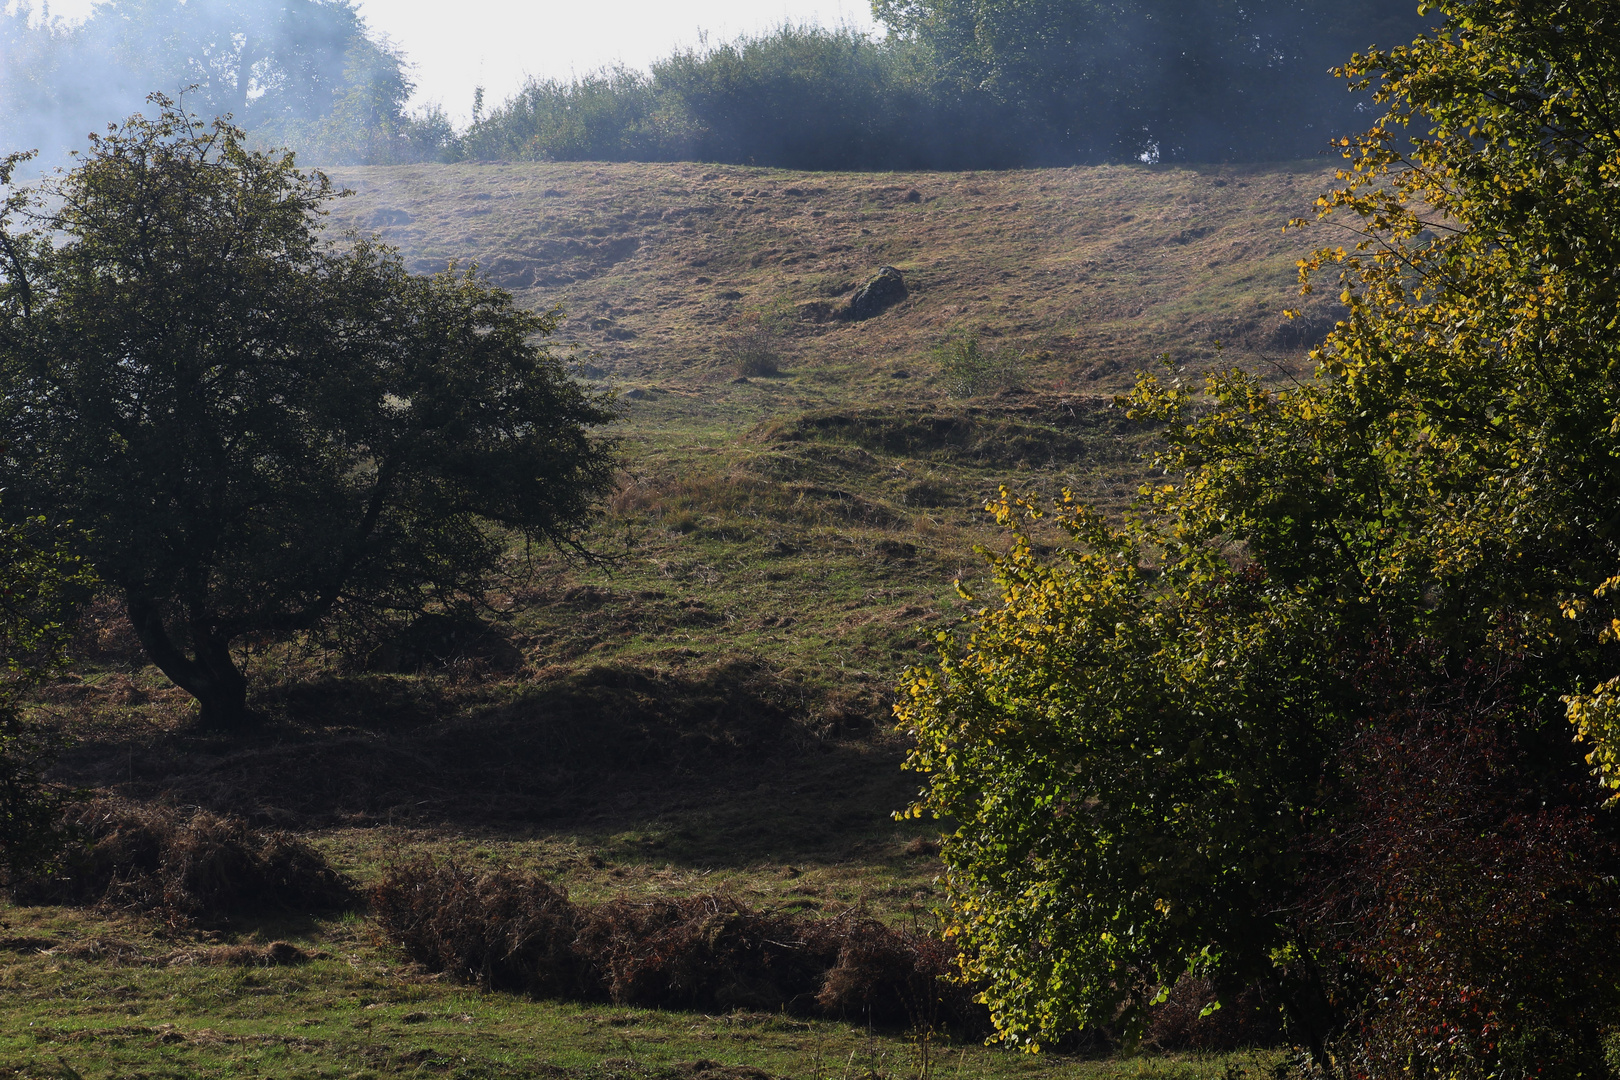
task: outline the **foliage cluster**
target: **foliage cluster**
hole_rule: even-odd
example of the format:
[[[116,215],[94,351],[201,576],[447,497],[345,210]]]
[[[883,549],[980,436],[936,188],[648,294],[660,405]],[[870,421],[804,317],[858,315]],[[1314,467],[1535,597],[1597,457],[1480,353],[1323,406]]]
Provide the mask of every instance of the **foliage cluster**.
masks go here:
[[[1164,11],[1156,4],[987,3],[976,0],[904,3],[881,0],[873,8],[890,33],[877,41],[852,30],[785,25],[773,33],[674,54],[642,73],[620,68],[574,80],[537,82],[472,126],[460,144],[467,157],[554,160],[705,160],[812,169],[990,168],[1097,161],[1289,160],[1319,152],[1329,133],[1356,127],[1357,103],[1327,75],[1331,65],[1370,40],[1406,41],[1423,26],[1407,0],[1241,5],[1220,0],[1184,0]]]
[[[1171,161],[1286,160],[1317,154],[1329,134],[1359,127],[1362,100],[1345,94],[1329,75],[1331,67],[1370,42],[1405,42],[1426,25],[1410,0],[1357,0],[1353,3],[1213,0],[1143,0],[1067,2],[1063,0],[874,0],[873,9],[895,38],[919,48],[931,70],[948,83],[982,93],[1028,126],[1024,153],[1042,161]]]
[[[475,159],[717,161],[807,169],[984,167],[1021,161],[1026,132],[1014,114],[986,98],[951,87],[924,64],[920,52],[898,41],[874,40],[852,29],[786,25],[773,32],[707,48],[684,50],[654,63],[646,74],[621,68],[573,80],[536,82],[471,126],[461,139],[461,153]]]
[[[353,0],[116,0],[99,5],[81,26],[34,15],[29,4],[0,11],[0,122],[54,159],[155,92],[181,96],[201,115],[230,114],[261,146],[290,145],[324,163],[388,163],[456,159],[717,161],[816,169],[982,168],[1099,161],[1277,160],[1316,153],[1329,134],[1353,126],[1357,101],[1335,90],[1326,72],[1331,63],[1371,40],[1405,41],[1421,27],[1409,0],[1243,4],[1222,0],[1180,0],[1175,4],[881,0],[873,8],[890,33],[879,39],[845,28],[785,25],[774,32],[674,53],[641,72],[619,66],[567,81],[536,81],[458,133],[440,109],[405,110],[412,88],[402,54],[367,30]]]
[[[1449,670],[1432,644],[1399,654],[1375,644],[1356,677],[1362,695],[1381,709],[1376,724],[1361,725],[1341,752],[1339,821],[1311,837],[1297,920],[1310,930],[1332,976],[1324,988],[1330,1007],[1351,1019],[1333,1046],[1345,1072],[1373,1076],[1409,1073],[1471,1077],[1495,1068],[1498,1075],[1570,1075],[1592,1067],[1617,1004],[1611,965],[1620,945],[1620,909],[1612,876],[1620,866],[1616,831],[1574,768],[1549,785],[1544,754],[1526,751],[1524,730],[1537,719],[1515,691],[1521,661],[1500,656]],[[1380,997],[1376,1008],[1362,1008],[1369,993]]]
[[[1146,375],[1127,401],[1135,415],[1165,424],[1167,482],[1145,488],[1136,515],[1114,526],[1066,498],[1051,515],[1070,537],[1056,558],[1039,557],[1018,524],[1043,512],[1004,495],[995,510],[1015,542],[995,563],[1000,599],[943,642],[939,667],[913,672],[898,712],[918,742],[910,763],[929,777],[916,809],[962,822],[945,847],[957,925],[1003,1038],[1032,1044],[1116,1010],[1139,1010],[1184,972],[1207,974],[1222,992],[1260,978],[1324,1073],[1361,1076],[1586,1076],[1603,1069],[1600,1033],[1620,1019],[1620,846],[1589,770],[1614,785],[1614,611],[1616,472],[1615,167],[1620,33],[1611,4],[1449,0],[1443,30],[1404,48],[1356,56],[1346,73],[1388,108],[1378,127],[1344,145],[1343,188],[1321,200],[1322,214],[1352,219],[1356,240],[1302,263],[1307,290],[1336,269],[1349,316],[1317,351],[1319,379],[1281,390],[1236,371],[1209,377],[1203,393]]]

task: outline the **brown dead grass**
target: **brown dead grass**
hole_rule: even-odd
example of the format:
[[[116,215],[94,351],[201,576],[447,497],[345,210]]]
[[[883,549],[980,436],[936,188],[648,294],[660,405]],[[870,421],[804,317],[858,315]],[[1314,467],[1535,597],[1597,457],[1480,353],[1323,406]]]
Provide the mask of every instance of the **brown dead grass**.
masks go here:
[[[566,893],[535,876],[505,871],[477,872],[452,864],[422,860],[393,868],[371,892],[372,908],[382,929],[418,963],[479,987],[521,991],[538,996],[611,1001],[615,1004],[719,1012],[739,1010],[849,1019],[889,1028],[939,1027],[983,1036],[988,1017],[970,1001],[970,991],[947,980],[955,956],[951,946],[925,933],[899,929],[852,910],[822,917],[758,909],[732,895],[712,893],[641,901],[623,897],[593,905],[573,905]]]
[[[1297,359],[1333,321],[1332,303],[1312,302],[1304,325],[1284,319],[1283,308],[1297,305],[1295,262],[1322,237],[1282,229],[1288,218],[1310,215],[1314,196],[1332,183],[1327,166],[1156,168],[1141,166],[930,174],[805,173],[695,164],[533,163],[338,169],[333,176],[357,193],[335,207],[333,225],[375,229],[406,252],[412,269],[424,273],[469,260],[535,307],[561,303],[570,316],[564,335],[598,354],[592,363],[620,380],[723,381],[734,375],[726,337],[765,318],[780,326],[782,368],[856,368],[859,377],[887,376],[895,365],[926,368],[926,350],[951,332],[970,332],[1042,353],[1039,376],[1051,386],[1115,388],[1157,352],[1206,358],[1218,339],[1237,363],[1254,364],[1263,356]],[[822,318],[883,264],[903,271],[909,296],[878,318],[853,322]]]
[[[67,820],[84,845],[69,854],[61,870],[50,877],[23,882],[13,891],[18,902],[67,904],[152,914],[177,927],[217,922],[233,914],[290,911],[302,913],[339,911],[353,906],[356,898],[351,883],[305,842],[287,833],[257,831],[240,822],[195,808],[183,811],[103,797],[71,809]]]

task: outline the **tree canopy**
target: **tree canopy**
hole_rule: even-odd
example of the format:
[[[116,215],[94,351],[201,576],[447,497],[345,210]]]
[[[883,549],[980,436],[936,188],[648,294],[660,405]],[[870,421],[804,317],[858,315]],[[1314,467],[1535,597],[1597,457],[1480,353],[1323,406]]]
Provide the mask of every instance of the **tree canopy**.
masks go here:
[[[612,404],[569,378],[561,360],[531,340],[554,330],[558,316],[529,314],[468,270],[426,278],[406,274],[396,253],[359,236],[338,242],[322,235],[318,214],[334,193],[324,175],[300,173],[291,155],[270,156],[243,148],[241,131],[220,120],[206,128],[160,99],[157,119],[134,118],[94,143],[82,164],[41,193],[12,192],[0,232],[0,473],[10,510],[74,523],[85,532],[76,545],[106,584],[122,593],[134,628],[154,664],[200,701],[205,721],[229,725],[242,720],[246,688],[230,649],[245,636],[295,633],[346,612],[407,611],[476,595],[512,540],[570,545],[613,478],[613,446],[592,431],[613,418]]]
[[[1073,543],[1057,560],[1036,558],[1027,542],[995,562],[1002,597],[944,645],[940,667],[914,673],[898,714],[918,740],[911,764],[930,778],[917,808],[962,822],[945,847],[957,924],[1005,1037],[1034,1042],[1142,1003],[1186,969],[1271,984],[1303,1044],[1366,1075],[1498,1075],[1533,1064],[1548,1075],[1601,1067],[1600,1031],[1620,1015],[1616,826],[1588,772],[1617,762],[1613,574],[1620,563],[1615,242],[1619,28],[1612,5],[1574,0],[1447,0],[1443,29],[1409,46],[1357,56],[1345,70],[1387,109],[1372,131],[1341,144],[1349,164],[1320,209],[1353,236],[1301,266],[1309,289],[1336,275],[1348,316],[1317,351],[1317,379],[1282,389],[1236,371],[1212,377],[1202,391],[1147,375],[1125,405],[1165,425],[1167,482],[1147,490],[1132,520],[1111,528],[1069,503],[1055,511]],[[1004,500],[997,511],[1009,526],[1032,509]],[[1569,719],[1588,742],[1569,742]]]
[[[404,106],[412,90],[403,55],[368,31],[353,0],[103,0],[80,25],[35,15],[28,3],[0,12],[0,121],[14,146],[37,149],[52,161],[139,107],[149,93],[164,93],[202,116],[228,115],[264,146],[290,141],[320,149],[327,157],[385,162],[404,154],[417,159],[434,156],[449,126],[440,116],[407,117]]]
[[[1257,0],[873,0],[873,11],[894,35],[922,46],[934,67],[955,84],[988,94],[1038,129],[1044,160],[1131,160],[1172,161],[1280,160],[1316,155],[1331,136],[1362,128],[1366,100],[1346,93],[1329,71],[1357,48],[1408,41],[1426,25],[1411,0]]]

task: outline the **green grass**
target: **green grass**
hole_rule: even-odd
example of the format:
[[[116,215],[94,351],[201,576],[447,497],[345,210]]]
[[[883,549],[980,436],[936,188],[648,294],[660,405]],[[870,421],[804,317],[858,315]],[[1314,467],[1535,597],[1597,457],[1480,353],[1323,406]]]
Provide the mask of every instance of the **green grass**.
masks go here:
[[[465,1078],[566,1077],[685,1077],[910,1078],[925,1074],[917,1039],[869,1033],[855,1025],[754,1012],[718,1016],[598,1005],[531,1001],[498,992],[485,994],[419,974],[376,945],[361,921],[294,923],[257,928],[315,953],[315,960],[296,967],[240,968],[211,965],[147,927],[40,909],[12,909],[0,945],[0,989],[6,999],[6,1024],[0,1031],[0,1077],[293,1078],[417,1075]],[[928,1047],[933,1075],[943,1077],[1197,1080],[1267,1075],[1284,1057],[1275,1051],[1224,1055],[1146,1054],[1121,1058],[1026,1054],[937,1041]],[[98,941],[102,956],[85,956],[90,941]]]
[[[919,782],[897,769],[906,748],[887,722],[895,683],[970,609],[953,584],[985,595],[984,550],[1003,545],[981,508],[1002,487],[1049,497],[1068,487],[1113,514],[1124,510],[1144,479],[1154,437],[1110,403],[1161,352],[1190,375],[1219,362],[1298,376],[1307,340],[1280,317],[1295,302],[1294,262],[1318,237],[1281,231],[1331,179],[1321,169],[1080,169],[973,174],[804,174],[693,165],[531,165],[338,170],[359,194],[337,205],[334,226],[380,227],[419,271],[472,259],[534,306],[564,305],[582,376],[624,392],[622,484],[589,539],[602,564],[517,550],[479,630],[453,640],[428,636],[263,643],[247,656],[263,726],[232,739],[195,731],[189,702],[145,664],[110,600],[86,621],[75,675],[47,689],[36,707],[80,738],[60,778],[132,798],[201,805],[301,833],[362,882],[419,853],[544,872],[582,901],[725,890],[758,904],[811,913],[859,907],[894,921],[930,920],[942,894],[933,823],[895,822]],[[0,1076],[684,1076],[902,1077],[919,1075],[915,1044],[848,1025],[744,1014],[717,1017],[541,1002],[473,992],[413,970],[361,919],[232,926],[218,940],[291,940],[319,957],[300,968],[238,969],[193,962],[207,935],[68,910],[0,911]],[[949,1046],[935,1055],[936,1076],[1261,1077],[1279,1056],[1075,1058]],[[949,397],[932,349],[960,332],[1023,358],[1024,386],[964,400]],[[885,262],[906,272],[910,298],[863,323],[801,319],[805,301],[837,303]],[[725,336],[760,325],[773,335],[781,372],[737,381]],[[85,949],[97,939],[129,943],[121,960]],[[1332,307],[1315,304],[1306,329],[1331,325]]]

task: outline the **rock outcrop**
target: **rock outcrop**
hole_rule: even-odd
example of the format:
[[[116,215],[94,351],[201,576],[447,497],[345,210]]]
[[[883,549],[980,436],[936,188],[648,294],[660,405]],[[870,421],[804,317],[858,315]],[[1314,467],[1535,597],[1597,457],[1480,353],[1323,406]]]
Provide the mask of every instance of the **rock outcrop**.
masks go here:
[[[861,320],[874,316],[908,296],[903,276],[899,270],[891,266],[883,266],[853,293],[847,307],[845,317],[852,320]]]

